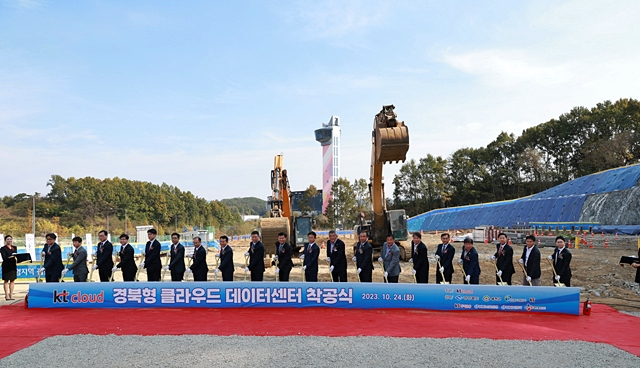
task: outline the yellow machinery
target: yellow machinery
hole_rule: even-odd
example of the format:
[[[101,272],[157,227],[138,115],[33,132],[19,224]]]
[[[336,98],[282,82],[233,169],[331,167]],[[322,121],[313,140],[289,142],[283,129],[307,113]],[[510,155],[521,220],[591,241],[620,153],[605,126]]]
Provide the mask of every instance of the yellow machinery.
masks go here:
[[[396,241],[404,241],[408,238],[405,210],[387,210],[382,173],[384,162],[404,162],[409,148],[409,135],[407,126],[402,121],[398,121],[393,105],[383,106],[381,111],[375,116],[373,125],[371,162],[369,187],[372,211],[370,220],[361,222],[356,228],[357,233],[363,230],[367,231],[371,243],[374,249],[380,249],[385,242],[387,234],[393,234]],[[406,251],[398,242],[401,252],[401,259],[406,260]]]
[[[287,170],[283,168],[283,155],[277,155],[274,159],[274,168],[271,172],[271,183],[272,195],[268,198],[269,214],[270,218],[263,218],[260,223],[261,232],[263,245],[265,246],[265,256],[275,254],[278,233],[282,232],[287,234],[289,244],[297,251],[304,242],[309,231],[311,231],[311,217],[294,217],[293,214],[291,200],[291,191],[287,174]]]

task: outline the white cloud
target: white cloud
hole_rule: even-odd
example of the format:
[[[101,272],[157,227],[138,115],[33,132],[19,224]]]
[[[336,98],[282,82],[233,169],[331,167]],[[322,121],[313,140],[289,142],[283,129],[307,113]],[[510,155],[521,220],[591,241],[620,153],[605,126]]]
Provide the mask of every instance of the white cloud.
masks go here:
[[[293,6],[291,10],[282,14],[286,21],[300,24],[302,33],[307,39],[339,38],[354,33],[362,32],[372,26],[380,26],[385,23],[385,15],[390,11],[391,3],[386,2],[361,0],[351,1],[343,1],[329,0],[327,1],[306,1],[300,2]]]
[[[532,85],[541,85],[545,86],[568,83],[573,77],[574,64],[570,62],[550,63],[536,57],[526,50],[509,50],[491,49],[487,50],[466,52],[456,54],[447,52],[443,56],[443,61],[453,67],[466,73],[481,77],[488,84],[505,86]]]

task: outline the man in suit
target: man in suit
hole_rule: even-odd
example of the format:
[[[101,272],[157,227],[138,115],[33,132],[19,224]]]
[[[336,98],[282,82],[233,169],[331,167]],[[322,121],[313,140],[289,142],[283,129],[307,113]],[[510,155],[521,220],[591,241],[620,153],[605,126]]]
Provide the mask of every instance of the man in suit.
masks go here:
[[[179,243],[180,235],[177,233],[173,233],[171,236],[172,244],[170,248],[170,261],[169,265],[165,266],[166,270],[170,270],[171,274],[171,281],[182,281],[184,274],[186,269],[184,259],[185,250],[183,245]]]
[[[68,270],[73,270],[74,282],[86,282],[87,277],[88,273],[87,262],[87,252],[84,247],[82,247],[82,237],[75,237],[72,239],[74,250],[73,254],[72,252],[73,263],[67,267],[67,269],[63,270],[62,278]]]
[[[443,281],[451,283],[452,279],[452,276],[454,272],[453,261],[455,253],[455,249],[450,243],[450,235],[446,233],[441,234],[441,239],[442,243],[438,246],[435,257],[440,263],[440,267],[436,273],[436,283],[442,283]],[[444,274],[444,280],[442,279]]]
[[[245,254],[245,256],[249,257],[249,263],[247,268],[246,266],[245,272],[251,272],[251,281],[263,281],[263,277],[265,269],[264,264],[264,246],[260,240],[260,235],[258,231],[253,231],[251,234],[251,242],[249,250]]]
[[[318,282],[318,261],[320,249],[315,242],[316,236],[315,232],[312,231],[308,233],[308,242],[304,244],[303,251],[302,255],[300,257],[303,261],[303,270],[305,274],[305,280],[308,282]]]
[[[276,265],[276,273],[278,276],[278,280],[284,282],[289,281],[290,272],[293,266],[293,263],[291,259],[292,252],[292,248],[286,241],[287,235],[283,232],[278,233],[278,244],[276,249],[277,253],[274,257],[273,265]]]
[[[526,245],[523,250],[522,256],[518,262],[523,265],[526,270],[527,276],[523,275],[523,286],[540,286],[540,281],[541,273],[540,262],[541,258],[539,250],[535,244],[536,240],[535,236],[531,235],[528,235],[525,240]]]
[[[147,280],[151,282],[152,281],[160,281],[162,264],[160,258],[161,246],[160,242],[156,240],[157,233],[157,229],[151,229],[147,231],[149,240],[146,244],[145,251],[145,259],[143,263],[142,261],[141,267],[146,268],[147,272]]]
[[[193,240],[194,248],[194,252],[192,256],[193,260],[190,268],[185,271],[193,274],[194,281],[207,281],[207,275],[209,270],[206,262],[206,258],[207,252],[201,244],[201,237],[194,237]]]
[[[496,284],[500,283],[500,278],[509,285],[512,285],[512,276],[515,272],[515,269],[513,265],[513,249],[507,242],[507,238],[505,233],[499,233],[498,238],[499,243],[497,246],[497,251],[491,258],[496,264],[498,270],[496,273]]]
[[[129,237],[127,234],[120,234],[119,240],[121,247],[119,251],[120,262],[116,265],[115,270],[119,268],[122,270],[123,281],[135,281],[135,277],[137,272],[137,266],[135,263],[134,254],[134,250],[132,246],[128,243]]]
[[[479,278],[481,271],[479,264],[478,254],[477,250],[473,246],[473,239],[469,237],[464,239],[464,247],[459,261],[463,266],[466,275],[464,283],[467,284],[479,284]]]
[[[354,259],[355,259],[356,264],[360,282],[372,282],[372,273],[373,269],[372,256],[372,247],[368,240],[368,235],[365,230],[359,233],[359,241],[356,247]]]
[[[378,261],[383,263],[384,269],[383,275],[388,283],[398,283],[399,275],[401,271],[399,262],[400,256],[400,252],[399,247],[395,244],[395,240],[393,235],[389,234],[386,238],[386,243],[381,250],[382,254]]]
[[[329,243],[327,247],[327,261],[330,265],[330,271],[334,282],[338,281],[341,282],[347,282],[347,266],[345,248],[345,243],[339,239],[335,230],[331,230],[329,233]]]
[[[43,267],[45,274],[45,278],[46,282],[59,282],[63,268],[64,268],[62,261],[61,251],[60,247],[56,242],[57,237],[54,233],[46,234],[46,244],[43,251],[45,254],[44,264]]]
[[[409,261],[411,263],[413,263],[413,268],[412,272],[416,279],[416,283],[428,283],[428,274],[429,270],[428,251],[426,246],[421,240],[421,234],[418,232],[414,232],[412,238],[412,255]]]
[[[554,283],[563,283],[566,287],[570,287],[570,285],[572,275],[571,271],[570,264],[572,257],[571,253],[569,251],[565,246],[565,240],[563,236],[557,236],[556,239],[556,248],[553,255],[548,257],[553,261],[553,266],[555,270],[556,275],[554,279]]]
[[[97,259],[96,263],[93,267],[94,270],[98,269],[101,282],[108,282],[110,281],[113,265],[113,247],[108,239],[107,230],[101,230],[98,234],[99,241],[97,253],[96,255]]]
[[[234,266],[233,259],[233,251],[230,245],[228,245],[228,237],[224,235],[219,238],[220,248],[220,252],[215,256],[220,258],[220,262],[218,267],[215,271],[216,275],[220,272],[222,273],[222,281],[233,281]]]

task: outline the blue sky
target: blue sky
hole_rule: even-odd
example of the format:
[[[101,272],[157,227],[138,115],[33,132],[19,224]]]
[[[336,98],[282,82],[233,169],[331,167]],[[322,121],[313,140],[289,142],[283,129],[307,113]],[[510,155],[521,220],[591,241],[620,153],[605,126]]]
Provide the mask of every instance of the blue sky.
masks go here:
[[[411,145],[408,156],[417,159],[429,153],[446,157],[458,148],[486,146],[502,131],[519,134],[523,129],[552,119],[576,106],[592,107],[600,101],[640,96],[640,3],[636,1],[414,1],[135,1],[0,1],[0,195],[14,195],[21,192],[49,192],[46,183],[51,175],[117,177],[175,185],[207,199],[269,195],[269,174],[275,154],[284,153],[293,191],[321,185],[321,149],[312,132],[333,115],[342,117],[342,175],[350,180],[369,177],[371,120],[384,104],[394,104],[399,117],[409,126]],[[391,180],[401,165],[386,165],[387,197],[392,195]]]

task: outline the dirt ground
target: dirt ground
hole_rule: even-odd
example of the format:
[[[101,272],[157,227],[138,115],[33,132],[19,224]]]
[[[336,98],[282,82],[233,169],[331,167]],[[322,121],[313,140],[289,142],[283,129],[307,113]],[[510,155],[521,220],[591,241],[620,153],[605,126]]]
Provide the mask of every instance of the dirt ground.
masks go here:
[[[570,249],[573,256],[571,264],[572,272],[572,286],[580,287],[583,302],[588,296],[595,303],[603,303],[622,311],[640,312],[640,286],[634,282],[636,270],[628,266],[623,268],[618,265],[619,257],[637,254],[637,247],[634,242],[612,242],[608,248],[592,248]],[[481,271],[480,284],[495,284],[495,269],[490,258],[496,251],[495,244],[476,243],[475,246],[479,253]],[[241,281],[245,279],[245,262],[244,253],[249,249],[249,240],[230,242],[234,252],[234,260],[235,266],[234,281]],[[430,262],[429,283],[435,283],[436,266],[433,256],[440,239],[439,235],[424,234],[423,241],[427,246]],[[542,272],[541,283],[545,286],[552,286],[552,270],[545,257],[553,253],[553,248],[540,248],[542,259],[541,264]],[[356,241],[354,237],[341,237],[347,246],[348,274],[348,281],[358,282],[355,267],[351,260],[353,253],[352,246]],[[321,249],[318,280],[330,282],[329,268],[326,262],[326,249]],[[28,283],[16,284],[14,296],[17,300],[8,302],[1,298],[0,305],[21,302],[28,289]],[[522,252],[523,245],[515,244],[514,265],[516,272],[513,277],[514,284],[519,284],[522,279],[521,269],[516,263]],[[402,272],[399,279],[400,283],[414,283],[410,270],[412,266],[407,262],[401,262]],[[290,275],[290,281],[302,281],[301,261],[294,256],[294,267]],[[210,270],[208,280],[215,281],[215,257],[212,251],[207,258]],[[383,282],[382,267],[374,261],[373,281]],[[275,281],[275,266],[265,270],[264,281]],[[463,280],[462,274],[456,264],[453,282],[462,284]],[[462,248],[462,243],[454,243],[457,258]],[[329,240],[325,237],[318,237],[317,244],[324,244]],[[121,272],[116,272],[115,281],[122,281]],[[140,280],[146,280],[146,275],[143,270],[140,275]],[[406,247],[410,248],[410,242],[402,242]],[[168,271],[164,280],[171,279]],[[96,271],[92,279],[97,280],[98,276]]]

